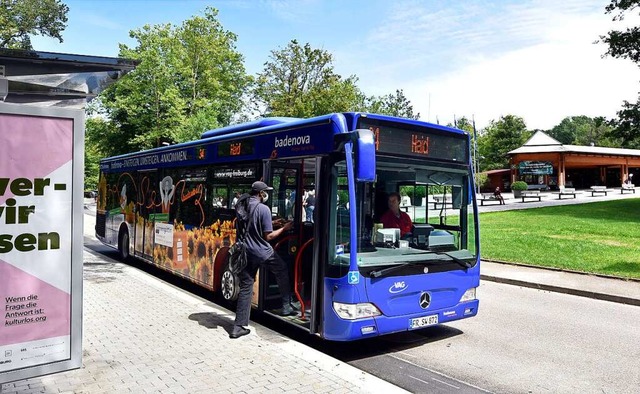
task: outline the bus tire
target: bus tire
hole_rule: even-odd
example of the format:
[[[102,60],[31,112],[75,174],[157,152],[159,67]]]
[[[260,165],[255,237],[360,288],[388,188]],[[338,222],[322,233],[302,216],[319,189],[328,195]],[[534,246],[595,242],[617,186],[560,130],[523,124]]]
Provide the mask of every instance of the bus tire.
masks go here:
[[[121,229],[118,239],[118,250],[120,255],[120,259],[124,262],[126,262],[130,256],[129,251],[129,235],[127,230],[123,229],[122,231]]]
[[[230,302],[237,300],[239,294],[240,288],[240,281],[238,276],[230,271],[228,262],[224,267],[221,277],[220,282],[220,293],[222,297],[225,301]]]

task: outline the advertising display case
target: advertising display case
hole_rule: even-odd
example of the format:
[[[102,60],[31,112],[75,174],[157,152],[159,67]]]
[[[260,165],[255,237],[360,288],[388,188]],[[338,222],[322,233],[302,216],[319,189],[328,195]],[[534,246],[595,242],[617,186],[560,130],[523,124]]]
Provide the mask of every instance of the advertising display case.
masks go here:
[[[79,109],[49,108],[0,103],[0,222],[0,306],[2,313],[0,320],[0,383],[8,382],[81,367],[82,323],[83,209],[84,112]]]

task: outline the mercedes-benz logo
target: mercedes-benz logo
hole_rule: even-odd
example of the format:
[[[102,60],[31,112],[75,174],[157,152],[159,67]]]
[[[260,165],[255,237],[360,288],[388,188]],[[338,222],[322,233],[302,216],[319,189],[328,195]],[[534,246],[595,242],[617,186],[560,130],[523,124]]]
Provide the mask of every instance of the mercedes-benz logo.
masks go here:
[[[427,309],[430,304],[431,298],[430,294],[427,292],[423,292],[422,294],[421,292],[419,304],[422,309]]]

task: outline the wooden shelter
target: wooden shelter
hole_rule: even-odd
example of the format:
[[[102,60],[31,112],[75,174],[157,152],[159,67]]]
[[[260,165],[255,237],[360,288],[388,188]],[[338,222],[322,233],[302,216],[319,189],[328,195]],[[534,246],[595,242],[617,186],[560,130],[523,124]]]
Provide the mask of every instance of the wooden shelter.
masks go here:
[[[537,131],[523,146],[509,152],[510,162],[511,182],[522,180],[528,183],[530,188],[549,189],[556,189],[560,186],[580,188],[588,188],[595,185],[603,185],[609,187],[620,187],[622,183],[628,179],[640,179],[640,150],[590,146],[564,145],[541,131]]]

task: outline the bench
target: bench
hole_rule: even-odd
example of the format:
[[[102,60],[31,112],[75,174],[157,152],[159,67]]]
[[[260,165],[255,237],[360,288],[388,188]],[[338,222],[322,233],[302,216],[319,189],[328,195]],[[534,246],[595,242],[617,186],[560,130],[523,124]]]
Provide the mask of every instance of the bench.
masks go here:
[[[596,193],[603,194],[604,194],[606,197],[608,192],[613,191],[609,189],[606,189],[606,186],[591,186],[590,190],[593,198],[593,195],[594,197]]]
[[[553,194],[557,194],[558,195],[558,199],[561,200],[563,196],[571,196],[575,199],[578,192],[575,191],[575,188],[572,188],[560,187],[560,190],[557,192],[553,192]]]
[[[480,202],[481,206],[483,206],[485,201],[488,202],[497,202],[501,204],[502,203],[501,200],[492,193],[481,193],[481,198],[477,198]]]
[[[523,204],[525,201],[525,199],[536,199],[541,202],[541,197],[540,192],[536,190],[537,191],[522,191],[520,194]]]
[[[621,194],[624,194],[625,191],[627,191],[631,192],[635,194],[635,185],[633,184],[623,184],[621,188]]]
[[[444,200],[442,196],[433,196],[433,201],[429,201],[429,203],[433,204],[433,210],[437,209],[437,206],[440,206],[446,208],[448,204],[449,205],[453,208],[453,204],[450,197],[445,198]]]

